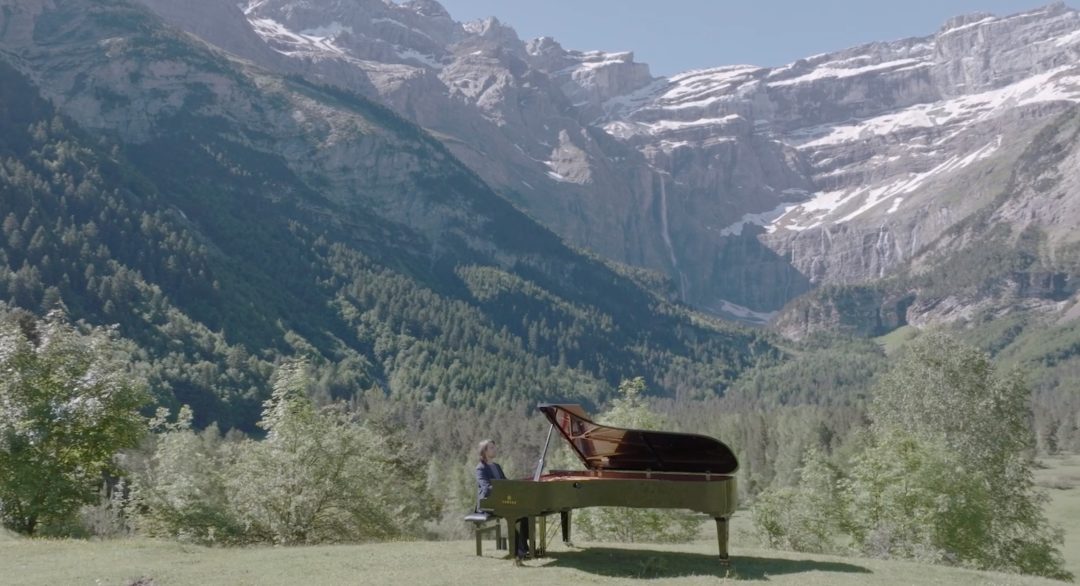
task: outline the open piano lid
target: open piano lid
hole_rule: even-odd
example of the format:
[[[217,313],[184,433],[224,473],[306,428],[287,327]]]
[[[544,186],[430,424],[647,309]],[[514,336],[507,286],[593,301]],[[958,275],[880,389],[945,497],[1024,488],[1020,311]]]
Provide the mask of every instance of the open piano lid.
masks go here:
[[[594,470],[642,470],[640,471],[732,474],[738,470],[737,459],[729,447],[714,438],[702,435],[608,427],[591,421],[580,406],[575,404],[543,404],[538,407],[560,432],[588,468]]]

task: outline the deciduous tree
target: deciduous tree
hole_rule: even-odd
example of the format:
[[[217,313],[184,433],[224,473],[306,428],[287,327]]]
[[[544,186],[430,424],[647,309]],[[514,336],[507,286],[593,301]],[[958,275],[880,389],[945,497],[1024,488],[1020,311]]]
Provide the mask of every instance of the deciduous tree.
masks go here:
[[[304,544],[393,538],[420,533],[421,525],[436,514],[434,500],[426,489],[426,464],[396,432],[360,420],[340,402],[317,408],[307,394],[314,383],[308,363],[294,360],[280,366],[274,376],[272,397],[265,403],[260,426],[268,432],[264,439],[221,440],[213,427],[200,434],[191,429],[190,416],[183,413],[179,422],[164,428],[146,465],[135,473],[135,496],[142,511],[140,526],[146,533],[202,542]]]
[[[6,527],[25,534],[33,534],[44,528],[62,532],[80,507],[97,499],[104,475],[115,472],[113,458],[117,451],[135,445],[146,428],[137,410],[149,399],[142,382],[129,370],[129,347],[110,329],[70,324],[61,311],[52,311],[41,321],[26,313],[14,314],[0,308],[0,518]]]

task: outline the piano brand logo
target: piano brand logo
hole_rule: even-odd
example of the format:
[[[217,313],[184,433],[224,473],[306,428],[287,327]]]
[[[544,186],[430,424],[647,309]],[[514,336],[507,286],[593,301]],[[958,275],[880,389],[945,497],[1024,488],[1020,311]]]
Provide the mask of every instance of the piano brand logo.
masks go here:
[[[501,504],[508,505],[517,505],[517,501],[510,495],[506,495],[503,499],[501,503]]]

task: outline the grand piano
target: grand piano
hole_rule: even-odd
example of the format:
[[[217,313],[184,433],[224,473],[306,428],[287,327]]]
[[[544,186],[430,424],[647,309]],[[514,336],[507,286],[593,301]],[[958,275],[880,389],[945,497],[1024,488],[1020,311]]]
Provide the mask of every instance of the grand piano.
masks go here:
[[[737,459],[729,447],[716,439],[701,435],[608,427],[593,422],[578,404],[543,404],[538,407],[551,423],[544,450],[531,479],[493,480],[491,494],[479,502],[480,510],[508,520],[509,544],[515,543],[515,519],[528,518],[530,525],[530,548],[534,555],[544,555],[547,514],[560,513],[563,541],[569,544],[572,509],[598,506],[687,509],[709,515],[716,520],[720,562],[728,563],[728,521],[736,507],[736,483]],[[557,430],[585,465],[585,471],[555,470],[543,473],[544,464],[553,429]],[[538,545],[537,519],[541,534]]]

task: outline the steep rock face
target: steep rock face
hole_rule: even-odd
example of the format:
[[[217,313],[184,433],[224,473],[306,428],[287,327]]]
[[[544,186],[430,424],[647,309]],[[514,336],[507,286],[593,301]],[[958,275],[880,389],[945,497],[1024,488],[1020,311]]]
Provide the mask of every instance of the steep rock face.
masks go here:
[[[568,51],[550,37],[540,37],[527,43],[526,48],[530,64],[547,74],[560,84],[561,90],[571,101],[583,119],[590,120],[599,115],[601,106],[609,99],[635,91],[654,81],[647,65],[635,62],[632,52],[609,53],[601,51]]]
[[[1000,188],[989,202],[943,230],[940,235],[909,255],[896,274],[878,282],[842,287],[824,287],[788,305],[773,324],[788,336],[800,337],[821,329],[876,336],[902,324],[925,325],[991,319],[1019,311],[1063,315],[1062,319],[1074,319],[1080,288],[1080,235],[1076,231],[1080,182],[1080,106],[1073,106],[1035,132],[1020,133],[1024,147],[1003,166],[1010,172],[998,181]],[[881,315],[897,316],[893,321],[881,321]]]
[[[827,286],[793,302],[774,318],[773,327],[792,339],[800,339],[813,333],[823,331],[837,332],[864,337],[880,336],[909,323],[908,312],[917,297],[913,294],[891,293],[880,288],[864,287]]]
[[[223,47],[225,30],[246,25],[274,51],[273,59],[245,48],[233,49],[267,68],[300,72],[374,97],[427,128],[491,185],[568,240],[616,260],[667,271],[684,301],[729,316],[761,322],[793,298],[821,284],[856,283],[889,275],[950,228],[993,200],[1034,131],[1080,98],[1080,16],[1062,3],[1007,17],[979,14],[953,18],[932,36],[862,46],[799,60],[783,67],[727,66],[656,78],[628,52],[569,51],[549,37],[522,43],[512,28],[494,19],[460,25],[435,2],[252,0],[228,14],[238,25],[199,29],[186,16],[172,21]],[[167,16],[166,0],[142,0]]]

